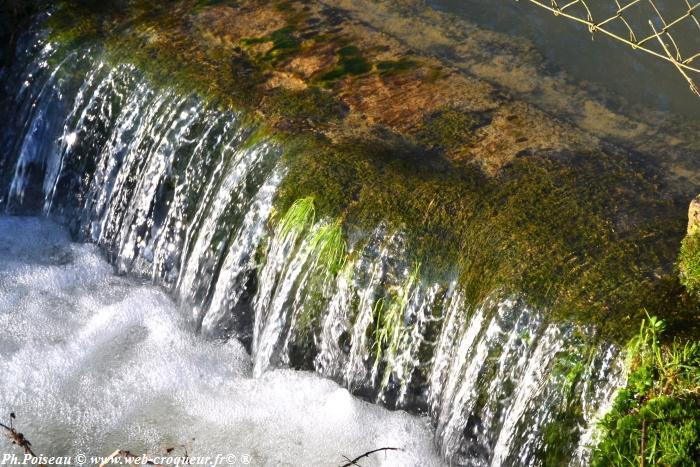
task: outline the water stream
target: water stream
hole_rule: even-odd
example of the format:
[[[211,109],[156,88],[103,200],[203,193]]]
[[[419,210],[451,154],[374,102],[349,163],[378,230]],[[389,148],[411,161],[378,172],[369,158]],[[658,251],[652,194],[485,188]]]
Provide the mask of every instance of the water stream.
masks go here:
[[[56,226],[41,220],[2,218],[2,316],[8,330],[1,347],[4,378],[0,401],[24,415],[37,446],[58,450],[109,450],[126,442],[151,448],[162,442],[181,442],[196,431],[200,450],[250,451],[263,464],[321,464],[381,445],[401,444],[403,457],[386,458],[387,465],[437,464],[421,420],[361,402],[350,393],[392,408],[420,413],[430,419],[438,452],[453,465],[539,465],[551,446],[550,437],[563,427],[569,430],[558,448],[570,453],[571,465],[586,464],[595,423],[623,378],[618,348],[595,341],[594,331],[547,321],[543,313],[497,290],[484,303],[468,303],[454,283],[434,283],[413,273],[413,265],[407,264],[402,233],[385,224],[350,241],[351,259],[330,283],[315,276],[312,236],[329,221],[321,218],[304,230],[287,231],[268,222],[285,169],[280,157],[285,148],[259,135],[240,114],[213,109],[196,98],[153,86],[131,66],[107,64],[98,50],[80,49],[61,57],[39,31],[20,42],[21,57],[4,82],[12,119],[2,129],[0,168],[0,208],[8,214],[44,215],[65,224],[74,238],[96,246],[77,246]],[[403,296],[399,310],[400,330],[391,336],[391,350],[377,357],[369,331],[379,298]],[[309,308],[320,304],[324,311],[319,331],[310,335],[304,325]],[[328,379],[284,369],[290,367],[313,371]],[[103,252],[119,273],[118,277],[97,253]]]
[[[0,337],[0,371],[3,376],[0,407],[16,412],[17,425],[31,441],[37,454],[60,456],[106,456],[118,448],[164,456],[164,448],[186,444],[191,457],[223,455],[223,465],[341,465],[344,456],[354,457],[378,447],[398,447],[402,450],[375,456],[362,465],[442,465],[432,445],[428,422],[401,412],[392,412],[351,396],[347,390],[312,373],[281,369],[268,372],[260,378],[252,378],[252,361],[241,344],[236,339],[223,342],[206,340],[195,333],[187,310],[178,307],[166,293],[146,282],[116,275],[96,246],[72,243],[65,229],[46,219],[0,216],[0,321],[3,331]],[[179,448],[174,455],[183,455]]]

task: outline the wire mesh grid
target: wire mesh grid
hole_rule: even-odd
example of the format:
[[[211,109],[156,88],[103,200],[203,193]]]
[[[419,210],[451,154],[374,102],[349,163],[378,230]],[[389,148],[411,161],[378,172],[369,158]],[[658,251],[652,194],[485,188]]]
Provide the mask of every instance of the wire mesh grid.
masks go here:
[[[599,33],[626,44],[633,48],[670,62],[687,81],[692,92],[700,98],[700,90],[697,83],[700,77],[700,0],[525,0],[531,3],[545,9],[558,16],[586,25],[591,34]]]

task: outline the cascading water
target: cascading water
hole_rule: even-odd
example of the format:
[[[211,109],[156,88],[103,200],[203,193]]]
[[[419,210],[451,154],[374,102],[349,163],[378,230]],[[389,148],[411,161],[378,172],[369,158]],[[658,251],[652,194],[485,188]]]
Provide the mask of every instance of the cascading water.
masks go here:
[[[496,290],[484,303],[469,303],[456,283],[432,283],[420,277],[420,265],[407,264],[402,232],[381,224],[373,232],[352,234],[347,261],[336,275],[321,277],[317,262],[318,236],[333,220],[319,219],[291,230],[272,223],[275,195],[285,175],[281,144],[256,133],[257,128],[242,115],[217,110],[197,98],[154,87],[132,66],[108,64],[97,50],[78,50],[60,57],[41,34],[28,35],[20,45],[21,63],[8,73],[4,85],[14,119],[3,127],[0,191],[0,204],[7,213],[42,213],[62,220],[76,237],[100,245],[120,272],[146,278],[165,287],[185,308],[193,310],[194,326],[208,337],[239,339],[252,352],[253,374],[267,382],[270,369],[289,366],[313,370],[342,384],[354,392],[392,407],[412,410],[431,416],[440,453],[454,465],[540,465],[553,448],[552,439],[571,459],[571,465],[586,464],[594,434],[594,420],[601,416],[624,375],[618,349],[595,341],[595,331],[548,322],[544,314]],[[378,315],[394,323],[384,335],[377,334]],[[309,325],[310,313],[321,308],[317,326]]]
[[[242,345],[234,339],[224,343],[197,337],[186,310],[177,307],[164,291],[133,278],[116,276],[95,246],[72,244],[66,230],[45,219],[0,216],[0,356],[0,371],[3,376],[0,407],[17,413],[16,424],[29,439],[38,455],[75,457],[83,452],[89,465],[100,465],[89,458],[108,455],[118,448],[160,457],[166,448],[176,448],[172,456],[183,456],[183,442],[194,465],[213,465],[219,455],[218,465],[341,465],[344,456],[354,457],[378,447],[400,447],[404,450],[376,456],[362,465],[442,465],[432,446],[429,427],[419,418],[388,410],[352,397],[347,390],[310,372],[274,370],[257,379],[251,378],[251,361]],[[211,455],[209,462],[194,460]]]

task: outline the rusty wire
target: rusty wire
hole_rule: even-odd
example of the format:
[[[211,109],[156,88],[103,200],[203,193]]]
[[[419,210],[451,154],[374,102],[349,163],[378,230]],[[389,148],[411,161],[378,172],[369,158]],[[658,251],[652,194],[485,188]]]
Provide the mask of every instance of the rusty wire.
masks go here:
[[[586,25],[591,34],[599,33],[628,45],[633,49],[647,53],[671,63],[688,83],[692,92],[700,98],[700,91],[696,82],[700,74],[700,0],[525,0],[531,3],[545,9],[558,16]]]

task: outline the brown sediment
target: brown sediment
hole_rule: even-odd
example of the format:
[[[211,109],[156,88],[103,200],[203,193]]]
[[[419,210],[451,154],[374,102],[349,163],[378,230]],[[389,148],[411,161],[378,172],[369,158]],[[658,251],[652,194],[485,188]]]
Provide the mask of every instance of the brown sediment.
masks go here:
[[[356,12],[330,7],[320,2],[262,2],[254,0],[243,0],[203,7],[191,1],[180,1],[166,7],[146,7],[147,12],[136,20],[123,18],[124,24],[131,24],[125,32],[142,39],[141,46],[147,54],[165,53],[203,69],[220,93],[243,85],[250,98],[254,93],[263,105],[253,104],[283,129],[297,126],[285,120],[284,109],[276,108],[268,95],[278,89],[296,92],[318,87],[328,99],[333,99],[348,109],[340,121],[314,118],[314,130],[336,141],[352,137],[363,138],[379,129],[416,141],[433,116],[447,109],[467,114],[482,113],[491,116],[470,138],[454,139],[444,153],[453,160],[475,163],[492,175],[522,152],[590,150],[598,145],[597,139],[564,122],[552,118],[534,106],[502,96],[498,89],[482,80],[472,78],[435,57],[417,53],[411,47],[356,17]],[[250,76],[230,76],[226,67],[217,66],[228,58],[244,58],[252,69]],[[354,49],[348,63],[343,63],[343,52]],[[386,19],[387,28],[394,29],[395,19]],[[439,33],[435,32],[433,42],[440,43]],[[340,7],[347,7],[347,2],[335,2]],[[424,30],[423,24],[415,26],[419,32]],[[114,31],[105,31],[114,39]],[[303,120],[303,116],[295,115],[294,119]]]

